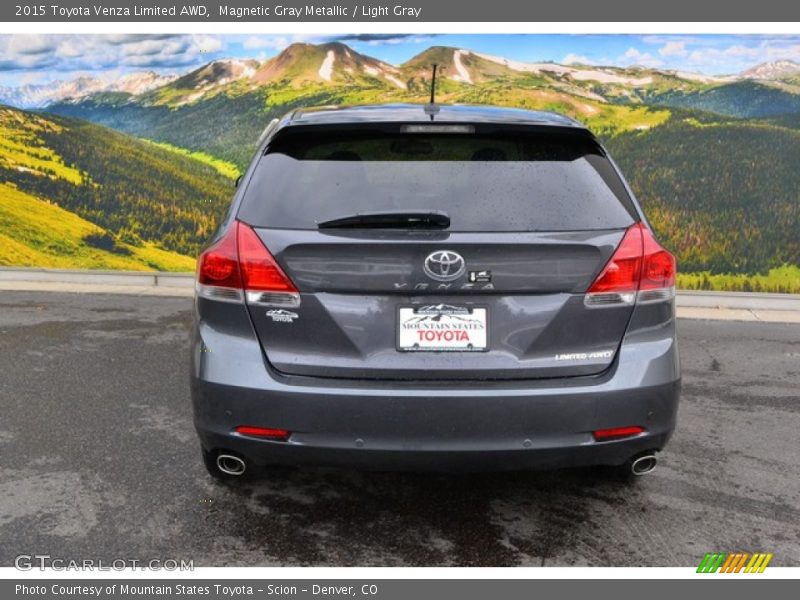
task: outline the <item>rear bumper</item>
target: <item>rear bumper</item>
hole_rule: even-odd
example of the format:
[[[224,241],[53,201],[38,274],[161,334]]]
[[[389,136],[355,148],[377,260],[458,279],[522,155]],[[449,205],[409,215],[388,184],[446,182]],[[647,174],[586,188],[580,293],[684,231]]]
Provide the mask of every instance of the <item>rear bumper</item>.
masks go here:
[[[427,470],[486,470],[565,467],[621,464],[640,452],[663,449],[675,427],[680,388],[680,372],[673,317],[664,322],[641,322],[623,341],[611,370],[599,377],[526,382],[496,381],[398,383],[287,378],[271,370],[247,319],[234,318],[238,307],[231,304],[225,330],[200,321],[195,331],[191,385],[195,425],[204,449],[234,451],[255,464],[324,465],[376,469]],[[285,429],[293,433],[286,443],[243,437],[233,431],[239,424]],[[619,441],[595,442],[591,432],[600,429],[632,425],[645,427],[645,433]]]
[[[256,464],[339,466],[386,470],[493,470],[555,468],[594,465],[617,465],[644,451],[663,449],[674,428],[678,391],[678,383],[623,398],[560,396],[496,398],[489,393],[482,397],[378,397],[363,395],[341,397],[303,394],[275,397],[268,393],[201,385],[195,397],[196,427],[204,449],[234,451]],[[646,433],[624,440],[595,443],[590,431],[612,424],[645,424]],[[284,428],[294,432],[287,442],[264,441],[235,434],[232,429],[241,423]],[[598,414],[598,406],[602,404],[604,417]]]
[[[606,391],[590,388],[485,389],[459,390],[428,389],[384,390],[294,387],[272,381],[278,389],[253,389],[216,384],[195,379],[192,386],[196,430],[205,449],[235,451],[254,464],[343,466],[356,468],[390,470],[491,470],[555,468],[594,465],[617,465],[644,451],[659,451],[665,446],[675,426],[680,386],[679,380],[653,387]],[[286,429],[293,433],[287,442],[269,441],[242,436],[233,431],[240,424]],[[591,434],[593,430],[625,425],[642,425],[646,433],[625,440],[596,442]]]

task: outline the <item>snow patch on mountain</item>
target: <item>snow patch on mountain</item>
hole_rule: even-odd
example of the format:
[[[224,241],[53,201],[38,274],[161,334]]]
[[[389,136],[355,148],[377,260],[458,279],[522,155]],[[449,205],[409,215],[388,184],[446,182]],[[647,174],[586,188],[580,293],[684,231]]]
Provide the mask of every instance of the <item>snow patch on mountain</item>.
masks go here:
[[[630,77],[611,70],[599,68],[585,69],[553,63],[526,63],[507,59],[503,57],[480,53],[475,54],[480,57],[499,64],[516,71],[537,73],[546,72],[561,76],[567,76],[577,81],[596,81],[602,83],[612,83],[636,86],[651,84],[653,80],[652,76],[636,77]]]
[[[596,81],[602,83],[614,83],[628,85],[637,87],[650,84],[654,81],[652,76],[639,77],[639,78],[627,76],[607,70],[576,70],[568,74],[573,79],[579,81]]]
[[[741,77],[749,79],[774,80],[794,76],[800,76],[800,63],[787,59],[783,59],[764,63],[755,66],[742,72]]]
[[[461,57],[470,55],[470,51],[460,49],[455,51],[454,50],[453,58],[454,66],[457,73],[450,78],[456,81],[460,81],[469,84],[473,83],[469,72],[461,61]]]
[[[327,81],[332,81],[333,68],[335,60],[335,52],[329,49],[318,72],[319,76],[323,79]]]
[[[381,76],[394,85],[401,89],[407,89],[407,85],[392,74],[386,72],[384,69],[388,70],[397,71],[397,69],[385,63],[379,63],[381,68],[378,67],[371,64],[364,64],[362,68],[369,75],[376,78]]]
[[[174,80],[178,76],[168,76],[160,75],[152,71],[128,73],[110,84],[114,91],[120,91],[136,95],[146,92],[166,84]]]
[[[679,78],[690,81],[695,81],[703,83],[716,83],[731,80],[731,78],[719,77],[711,76],[697,73],[682,71],[671,71],[670,73]]]
[[[396,77],[388,74],[384,74],[384,77],[399,88],[404,90],[407,89],[407,84]]]
[[[111,74],[100,77],[79,77],[69,80],[60,80],[45,84],[32,84],[16,87],[0,87],[0,103],[22,108],[42,108],[57,102],[71,100],[79,100],[91,95],[106,92],[119,92],[138,95],[175,80],[177,76],[163,75],[150,71],[128,73],[122,76]]]
[[[535,64],[516,61],[511,60],[504,57],[481,53],[476,52],[475,55],[486,60],[505,66],[513,70],[523,72],[539,72],[538,65]]]

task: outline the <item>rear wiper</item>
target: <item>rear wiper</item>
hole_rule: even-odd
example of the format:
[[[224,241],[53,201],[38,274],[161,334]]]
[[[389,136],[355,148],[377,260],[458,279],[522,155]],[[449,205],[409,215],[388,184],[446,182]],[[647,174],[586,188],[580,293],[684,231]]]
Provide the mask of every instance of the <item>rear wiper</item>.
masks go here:
[[[339,228],[411,228],[444,229],[448,228],[450,224],[450,217],[442,211],[409,210],[400,212],[389,211],[366,213],[362,213],[336,218],[318,223],[318,229]]]

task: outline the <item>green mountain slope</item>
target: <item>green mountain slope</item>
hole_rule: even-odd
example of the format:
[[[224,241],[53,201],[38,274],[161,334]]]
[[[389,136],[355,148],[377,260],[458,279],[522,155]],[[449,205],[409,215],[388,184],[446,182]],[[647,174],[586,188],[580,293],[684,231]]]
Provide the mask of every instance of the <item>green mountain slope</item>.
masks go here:
[[[319,45],[299,43],[291,45],[277,56],[266,62],[253,76],[253,83],[258,84],[283,85],[300,88],[310,84],[331,86],[344,85],[355,85],[366,87],[378,85],[382,86],[403,88],[403,84],[398,78],[399,70],[395,67],[377,59],[361,54],[342,43],[333,42]]]
[[[668,247],[677,251],[682,271],[743,272],[752,273],[787,264],[800,265],[800,171],[797,160],[800,155],[800,131],[745,121],[701,122],[694,118],[682,117],[647,132],[626,133],[606,139],[606,146],[619,163],[657,231]]]
[[[225,91],[237,82],[251,76],[256,70],[260,63],[255,60],[222,60],[209,63],[153,91],[142,94],[139,100],[145,104],[162,105],[175,105],[189,103],[201,96],[209,97]]]
[[[48,203],[95,225],[99,230],[85,242],[90,247],[110,250],[119,256],[138,256],[142,253],[132,248],[161,248],[167,252],[161,262],[141,257],[141,267],[185,268],[188,264],[177,255],[193,255],[212,231],[229,201],[232,190],[231,180],[221,175],[215,167],[181,154],[94,124],[76,120],[0,107],[0,184],[5,184],[0,195],[0,203],[10,204],[11,188],[18,194]],[[14,238],[13,229],[3,232]]]
[[[285,111],[287,105],[283,104],[268,107],[264,88],[235,96],[217,95],[199,102],[174,108],[166,106],[150,106],[137,103],[107,103],[100,99],[88,99],[78,103],[63,103],[47,107],[49,111],[59,115],[87,120],[135,136],[169,144],[194,151],[202,151],[219,158],[233,162],[242,169],[250,160],[258,137],[271,118]]]
[[[50,268],[181,271],[190,271],[194,269],[194,259],[158,247],[152,243],[138,243],[134,245],[116,241],[110,250],[97,246],[105,240],[113,239],[108,233],[99,227],[53,204],[20,191],[7,182],[0,185],[0,266],[30,266]]]
[[[696,90],[686,91],[673,89],[659,90],[642,94],[642,101],[651,104],[702,110],[728,116],[746,118],[769,117],[790,113],[800,112],[800,88],[752,81],[740,81],[732,83]]]

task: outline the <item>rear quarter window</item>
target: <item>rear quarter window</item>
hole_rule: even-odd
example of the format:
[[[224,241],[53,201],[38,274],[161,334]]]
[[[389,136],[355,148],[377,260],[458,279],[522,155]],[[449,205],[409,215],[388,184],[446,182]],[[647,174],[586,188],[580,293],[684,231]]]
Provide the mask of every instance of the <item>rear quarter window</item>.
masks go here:
[[[273,142],[260,160],[249,183],[238,217],[254,226],[314,230],[319,222],[364,212],[422,210],[443,211],[450,217],[449,231],[565,231],[622,228],[634,223],[632,203],[619,177],[597,144],[588,137],[564,134],[510,135],[438,134],[359,134],[292,137],[289,131]]]

